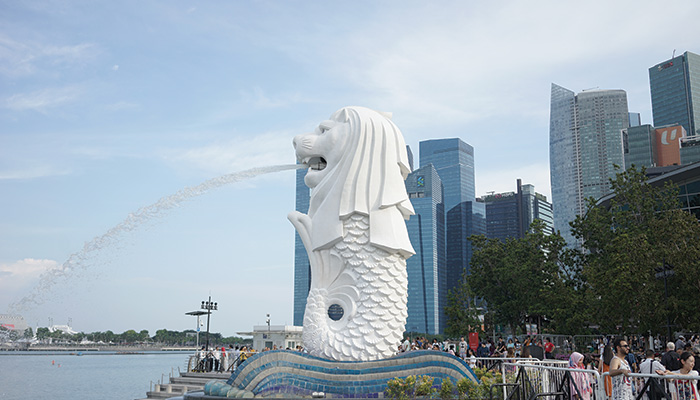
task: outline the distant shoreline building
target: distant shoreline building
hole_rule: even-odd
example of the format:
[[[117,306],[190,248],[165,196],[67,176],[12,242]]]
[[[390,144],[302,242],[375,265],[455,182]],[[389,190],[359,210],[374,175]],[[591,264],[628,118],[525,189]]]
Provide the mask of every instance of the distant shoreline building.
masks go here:
[[[23,316],[15,314],[0,314],[0,327],[13,331],[23,332],[29,327],[25,320]]]

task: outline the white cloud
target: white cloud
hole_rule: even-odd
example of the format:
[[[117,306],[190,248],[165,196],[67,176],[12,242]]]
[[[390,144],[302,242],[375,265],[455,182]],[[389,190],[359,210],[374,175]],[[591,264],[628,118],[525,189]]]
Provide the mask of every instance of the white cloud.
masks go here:
[[[9,297],[8,295],[20,292],[29,285],[37,281],[42,274],[58,267],[59,263],[53,260],[41,259],[35,259],[28,258],[9,264],[0,264],[0,292],[4,293],[3,297]]]
[[[50,109],[58,107],[75,101],[79,96],[81,91],[77,87],[54,88],[50,88],[28,93],[21,93],[13,95],[5,99],[4,107],[16,111],[34,110],[42,113],[46,113]]]
[[[100,49],[92,43],[83,43],[72,45],[57,45],[41,43],[30,40],[16,40],[0,32],[0,74],[12,77],[20,77],[34,74],[42,71],[53,74],[53,70],[57,65],[68,66],[82,65],[91,61],[100,53]]]
[[[38,165],[24,169],[6,170],[4,171],[0,170],[0,180],[14,180],[33,179],[54,176],[66,175],[70,173],[70,169],[60,168],[56,168],[55,166],[43,165]]]

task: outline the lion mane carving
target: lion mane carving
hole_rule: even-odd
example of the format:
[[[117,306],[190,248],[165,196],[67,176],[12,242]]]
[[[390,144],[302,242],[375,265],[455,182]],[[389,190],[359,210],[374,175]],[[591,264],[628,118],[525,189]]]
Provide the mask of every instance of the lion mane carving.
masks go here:
[[[404,139],[389,115],[361,107],[345,107],[336,112],[313,131],[293,138],[298,161],[309,166],[304,182],[311,188],[309,215],[294,211],[288,217],[299,233],[309,256],[311,271],[311,283],[305,311],[303,336],[304,346],[311,354],[342,361],[375,360],[392,356],[401,340],[407,318],[407,276],[405,260],[414,254],[404,223],[414,212],[403,183],[410,171]]]

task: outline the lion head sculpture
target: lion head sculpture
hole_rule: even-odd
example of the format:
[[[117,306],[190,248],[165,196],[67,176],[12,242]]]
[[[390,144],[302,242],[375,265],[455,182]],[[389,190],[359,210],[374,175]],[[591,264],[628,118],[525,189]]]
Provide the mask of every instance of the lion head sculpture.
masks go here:
[[[369,216],[370,226],[370,242],[376,246],[401,253],[406,258],[414,253],[403,221],[413,215],[414,211],[406,192],[404,180],[411,171],[404,139],[396,125],[390,119],[390,115],[378,112],[362,107],[345,107],[334,113],[328,120],[321,122],[313,132],[294,137],[294,144],[297,160],[310,166],[304,181],[312,190],[308,215],[312,220],[311,244],[313,251],[330,247],[344,236],[342,220],[355,213]]]

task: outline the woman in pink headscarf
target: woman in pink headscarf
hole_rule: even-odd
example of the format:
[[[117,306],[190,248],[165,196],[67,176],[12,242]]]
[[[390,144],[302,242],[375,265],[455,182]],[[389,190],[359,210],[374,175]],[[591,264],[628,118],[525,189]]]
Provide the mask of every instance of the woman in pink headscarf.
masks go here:
[[[593,389],[592,390],[589,374],[584,372],[578,372],[570,371],[571,379],[570,384],[571,400],[590,400]],[[573,370],[585,369],[583,361],[584,357],[581,353],[575,352],[571,354],[569,361],[569,368]]]

